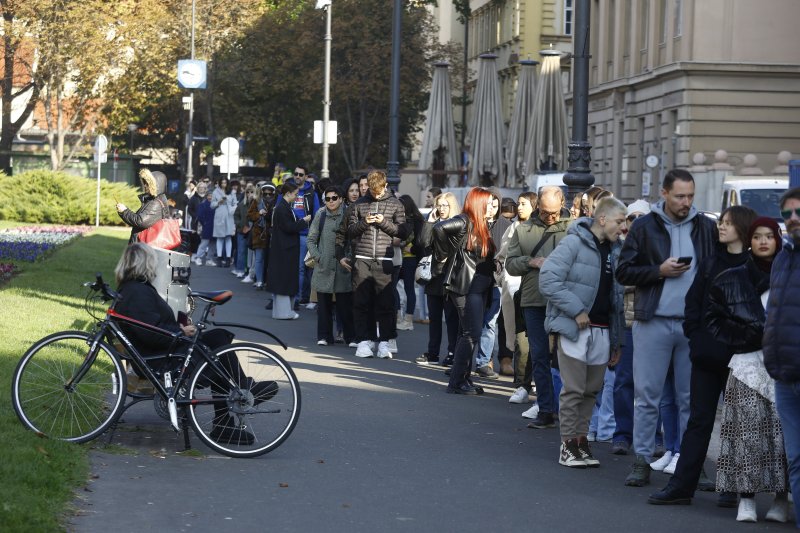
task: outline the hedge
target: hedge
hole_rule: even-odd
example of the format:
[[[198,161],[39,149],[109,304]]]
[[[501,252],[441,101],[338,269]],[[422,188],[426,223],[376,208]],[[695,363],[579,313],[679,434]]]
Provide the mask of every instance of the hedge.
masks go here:
[[[72,175],[66,173],[43,170],[34,170],[13,176],[0,175],[0,220],[9,220],[28,223],[52,223],[69,225],[94,224],[96,215],[96,180]],[[116,199],[132,209],[137,209],[140,203],[137,197],[140,191],[124,183],[112,183],[101,179],[100,218],[100,225],[124,225],[115,209]]]

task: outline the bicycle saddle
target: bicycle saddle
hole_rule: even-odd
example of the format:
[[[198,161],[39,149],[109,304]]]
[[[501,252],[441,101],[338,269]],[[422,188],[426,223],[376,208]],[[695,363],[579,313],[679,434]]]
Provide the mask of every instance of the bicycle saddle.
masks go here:
[[[221,305],[225,303],[231,299],[233,295],[233,292],[229,290],[220,290],[218,291],[191,291],[190,296],[194,297],[206,302]]]

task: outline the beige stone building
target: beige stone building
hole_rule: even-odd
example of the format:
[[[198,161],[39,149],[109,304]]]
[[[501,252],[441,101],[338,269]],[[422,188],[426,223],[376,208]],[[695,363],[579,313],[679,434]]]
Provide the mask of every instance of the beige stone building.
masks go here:
[[[592,57],[590,65],[589,141],[592,145],[593,172],[597,184],[609,188],[626,200],[642,196],[643,180],[649,173],[650,197],[655,197],[663,173],[671,167],[691,167],[694,154],[703,152],[712,163],[716,151],[723,148],[728,154],[728,162],[740,171],[746,154],[755,154],[760,168],[768,175],[777,164],[777,154],[784,149],[800,156],[800,32],[796,31],[800,15],[800,0],[592,0],[590,42]],[[645,163],[650,154],[659,159],[650,158],[652,168]],[[645,178],[645,194],[649,186]]]

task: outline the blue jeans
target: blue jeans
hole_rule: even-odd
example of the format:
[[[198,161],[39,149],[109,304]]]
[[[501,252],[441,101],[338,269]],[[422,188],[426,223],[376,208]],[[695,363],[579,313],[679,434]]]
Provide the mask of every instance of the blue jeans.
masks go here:
[[[478,353],[476,356],[476,368],[486,367],[492,360],[497,334],[497,320],[500,313],[500,291],[498,287],[493,287],[491,294],[491,302],[489,307],[484,314],[484,324],[482,329]]]
[[[532,363],[532,374],[537,393],[537,401],[540,413],[556,413],[556,405],[549,347],[549,339],[544,327],[546,312],[546,307],[524,307],[523,311],[530,348],[530,359]]]
[[[247,236],[241,233],[237,233],[237,244],[235,265],[235,270],[240,272],[244,272],[246,265],[247,253],[248,249],[247,244]]]
[[[589,431],[596,433],[596,437],[598,441],[604,441],[611,440],[614,434],[615,425],[613,405],[613,394],[616,371],[607,368],[604,375],[604,382],[603,387],[598,395],[589,426]]]
[[[257,283],[263,283],[264,267],[264,260],[265,248],[260,248],[258,249],[254,249],[254,261],[253,270],[255,274],[255,278]]]
[[[632,329],[625,327],[625,344],[622,349],[620,360],[615,367],[614,398],[614,407],[615,429],[613,441],[623,441],[630,445],[633,441],[633,413],[634,393],[632,368],[633,354],[633,346]]]
[[[793,495],[800,495],[800,382],[784,382],[775,380],[775,392],[776,406],[783,430],[785,450],[788,466],[788,477]],[[796,513],[796,526],[800,528],[800,513]]]

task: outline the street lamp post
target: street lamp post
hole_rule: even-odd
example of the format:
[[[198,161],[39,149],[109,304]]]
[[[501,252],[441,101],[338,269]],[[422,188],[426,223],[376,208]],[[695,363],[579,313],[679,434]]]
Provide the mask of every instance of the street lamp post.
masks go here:
[[[186,177],[189,181],[194,178],[193,167],[193,129],[194,99],[194,92],[190,88],[189,103],[189,109],[188,130],[186,139],[187,141],[187,166]],[[191,59],[195,60],[195,27],[196,11],[195,0],[192,0],[191,9]]]
[[[575,7],[575,31],[573,35],[574,48],[573,53],[573,116],[572,139],[569,144],[569,153],[568,157],[569,167],[564,176],[564,182],[568,187],[568,192],[570,199],[594,184],[594,177],[591,173],[590,165],[591,161],[591,145],[588,141],[588,100],[589,66],[590,53],[589,48],[590,16],[590,0],[577,0]]]
[[[322,153],[322,161],[321,178],[329,178],[330,174],[329,169],[329,150],[328,127],[330,115],[330,81],[332,32],[331,30],[332,20],[332,4],[331,0],[320,0],[317,5],[317,9],[321,8],[326,10],[326,31],[324,39],[325,41],[325,69],[323,110]]]
[[[133,153],[133,146],[134,132],[138,129],[138,125],[134,123],[129,123],[131,124],[128,124],[127,128],[129,132],[129,153],[132,159]]]
[[[399,185],[400,180],[399,173],[399,113],[400,85],[400,52],[402,12],[402,0],[394,0],[392,39],[391,77],[390,108],[389,155],[387,163],[387,179],[390,187],[396,189]]]

